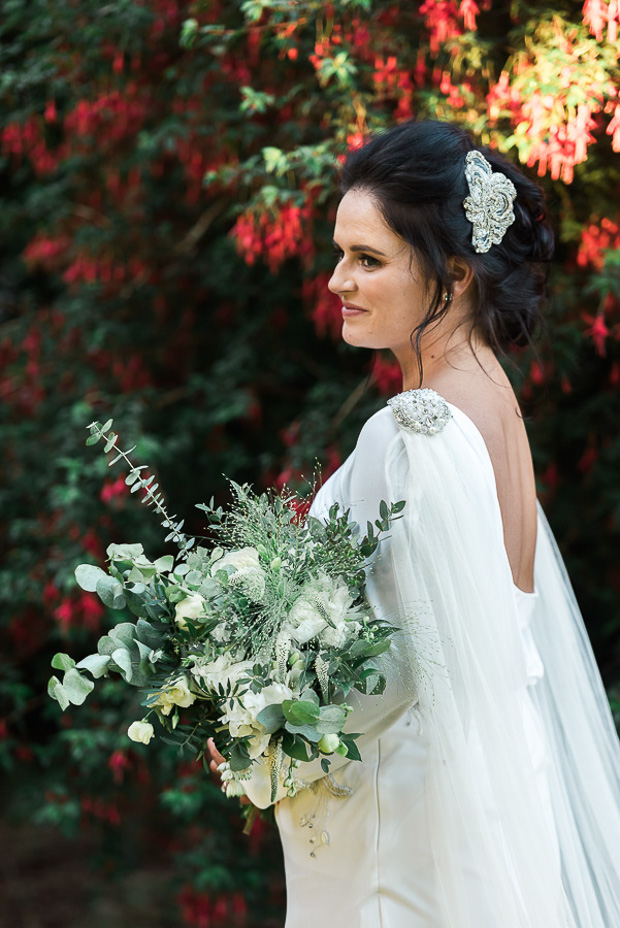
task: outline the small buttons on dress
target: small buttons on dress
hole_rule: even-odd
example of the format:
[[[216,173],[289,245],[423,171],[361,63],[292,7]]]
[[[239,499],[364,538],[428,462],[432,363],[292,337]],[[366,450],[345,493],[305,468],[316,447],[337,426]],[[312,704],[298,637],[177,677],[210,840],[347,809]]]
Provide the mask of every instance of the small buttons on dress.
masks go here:
[[[452,418],[452,414],[446,402],[437,392],[430,388],[408,390],[386,401],[391,408],[396,422],[403,429],[421,434],[433,435],[442,430]]]

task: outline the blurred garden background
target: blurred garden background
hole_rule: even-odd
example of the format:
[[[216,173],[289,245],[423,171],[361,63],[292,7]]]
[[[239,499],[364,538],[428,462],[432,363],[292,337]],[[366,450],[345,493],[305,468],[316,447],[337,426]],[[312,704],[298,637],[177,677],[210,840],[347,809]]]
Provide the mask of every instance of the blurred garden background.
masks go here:
[[[561,548],[615,709],[620,685],[620,127],[619,7],[615,0],[536,2],[510,0],[426,0],[422,3],[363,0],[4,0],[0,22],[0,551],[0,804],[0,928],[172,926],[266,928],[282,926],[285,899],[281,857],[274,825],[259,820],[245,837],[237,803],[227,801],[199,765],[188,766],[160,741],[138,746],[125,737],[140,701],[108,683],[84,707],[63,713],[46,695],[51,656],[60,649],[80,658],[115,620],[94,596],[77,588],[72,570],[84,560],[103,566],[108,543],[141,540],[152,558],[167,552],[159,522],[129,491],[122,472],[84,444],[89,422],[113,417],[123,447],[136,444],[135,458],[148,465],[190,533],[205,530],[195,502],[226,497],[225,475],[257,486],[302,486],[318,460],[326,477],[351,451],[362,422],[401,387],[391,359],[341,344],[339,302],[325,289],[333,262],[331,240],[340,163],[367,133],[412,117],[454,120],[525,168],[545,186],[558,238],[546,327],[534,351],[517,348],[504,362],[526,414],[541,500]]]

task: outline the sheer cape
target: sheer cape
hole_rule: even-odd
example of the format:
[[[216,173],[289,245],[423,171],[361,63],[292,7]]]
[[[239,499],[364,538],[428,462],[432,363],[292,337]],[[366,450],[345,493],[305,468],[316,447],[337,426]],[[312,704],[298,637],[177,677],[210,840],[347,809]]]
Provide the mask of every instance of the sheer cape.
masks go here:
[[[434,407],[446,420],[434,434],[426,430],[433,417],[422,420],[422,431],[396,424],[392,411],[384,408],[366,423],[353,456],[342,466],[350,468],[354,496],[376,513],[380,499],[407,501],[402,519],[394,525],[375,572],[369,574],[369,601],[386,614],[395,609],[403,632],[394,653],[391,684],[383,698],[357,698],[354,729],[376,738],[408,706],[417,700],[427,738],[427,805],[440,904],[445,928],[610,928],[620,924],[620,884],[616,859],[620,846],[620,750],[606,695],[562,558],[539,502],[535,568],[536,596],[529,629],[521,628],[491,459],[480,431],[462,411],[429,390]],[[267,806],[265,769],[258,766],[246,792],[258,805]],[[301,766],[299,775],[308,782],[323,776],[315,761]],[[545,670],[533,686],[531,674],[532,653]],[[415,390],[398,397],[406,406]],[[320,493],[314,513],[320,513]]]

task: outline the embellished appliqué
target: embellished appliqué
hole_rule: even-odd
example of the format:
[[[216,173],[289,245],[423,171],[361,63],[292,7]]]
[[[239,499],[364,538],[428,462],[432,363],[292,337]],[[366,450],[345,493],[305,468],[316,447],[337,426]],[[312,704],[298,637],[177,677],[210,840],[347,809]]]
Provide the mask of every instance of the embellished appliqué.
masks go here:
[[[470,151],[466,157],[465,175],[468,183],[470,194],[463,202],[467,218],[473,225],[472,242],[474,249],[477,253],[487,253],[493,244],[500,244],[506,231],[515,220],[513,205],[517,192],[513,183],[502,172],[493,172],[490,163],[479,151]]]
[[[432,435],[442,430],[452,418],[452,414],[446,402],[437,392],[430,388],[410,389],[386,401],[392,410],[395,420],[401,428],[418,433]]]

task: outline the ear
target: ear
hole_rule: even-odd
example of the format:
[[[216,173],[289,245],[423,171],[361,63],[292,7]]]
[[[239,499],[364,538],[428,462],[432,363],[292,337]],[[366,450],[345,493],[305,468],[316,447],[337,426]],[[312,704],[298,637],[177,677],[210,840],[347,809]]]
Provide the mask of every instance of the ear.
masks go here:
[[[455,298],[463,295],[469,287],[473,280],[473,270],[467,262],[460,258],[450,258],[449,263],[450,271],[453,283],[453,292]]]

